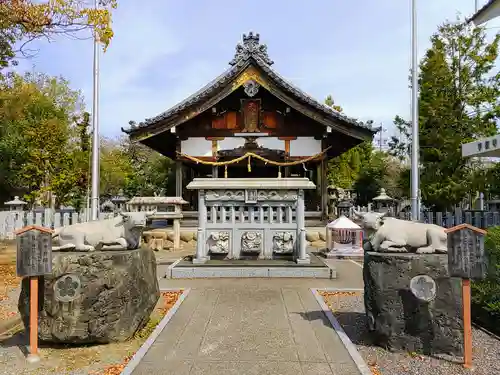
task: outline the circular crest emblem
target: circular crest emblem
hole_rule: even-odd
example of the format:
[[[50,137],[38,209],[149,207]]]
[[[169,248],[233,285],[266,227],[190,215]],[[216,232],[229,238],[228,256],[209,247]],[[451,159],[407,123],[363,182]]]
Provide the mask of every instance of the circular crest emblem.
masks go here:
[[[429,302],[435,299],[437,289],[435,281],[431,277],[427,275],[419,275],[412,278],[410,282],[410,289],[414,296],[418,299],[422,301]]]
[[[69,274],[62,276],[55,282],[54,287],[54,291],[56,300],[63,302],[70,302],[74,300],[79,297],[81,290],[81,282],[78,276],[73,274]]]

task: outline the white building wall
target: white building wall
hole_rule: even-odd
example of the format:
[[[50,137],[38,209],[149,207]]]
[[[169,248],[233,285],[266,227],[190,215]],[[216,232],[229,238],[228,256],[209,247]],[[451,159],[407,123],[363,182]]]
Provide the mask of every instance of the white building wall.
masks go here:
[[[299,137],[298,139],[290,141],[290,156],[295,157],[305,156],[304,157],[315,155],[321,152],[321,140],[317,140],[312,137]],[[202,137],[195,137],[182,141],[181,142],[181,152],[188,155],[198,157],[207,157],[212,156],[212,141],[206,139]],[[285,141],[281,140],[276,137],[262,137],[257,139],[257,143],[262,147],[272,149],[284,151],[285,149]],[[240,137],[226,137],[224,140],[218,141],[218,150],[229,150],[243,146],[245,142],[244,138]]]

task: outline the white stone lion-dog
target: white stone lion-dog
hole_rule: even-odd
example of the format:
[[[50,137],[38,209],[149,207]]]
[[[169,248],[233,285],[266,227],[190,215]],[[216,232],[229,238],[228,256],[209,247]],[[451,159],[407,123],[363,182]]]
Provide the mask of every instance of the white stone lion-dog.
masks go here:
[[[60,246],[52,248],[56,251],[61,250],[87,251],[102,250],[104,246],[108,246],[119,245],[119,249],[137,249],[140,244],[140,239],[148,218],[156,213],[154,212],[129,212],[121,213],[113,218],[74,224],[58,228],[54,231],[53,238],[58,237]]]
[[[382,252],[405,252],[428,253],[447,253],[447,235],[444,228],[438,225],[415,222],[388,217],[383,217],[388,213],[364,212],[360,212],[354,211],[354,214],[360,218],[362,227],[368,231],[375,231],[370,241],[371,245],[373,251]]]

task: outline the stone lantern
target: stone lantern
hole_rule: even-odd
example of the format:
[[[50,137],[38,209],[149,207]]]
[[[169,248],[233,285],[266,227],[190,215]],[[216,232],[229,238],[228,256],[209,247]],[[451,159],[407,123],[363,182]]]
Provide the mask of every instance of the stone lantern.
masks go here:
[[[337,208],[338,214],[339,217],[344,216],[348,217],[351,216],[351,210],[353,206],[352,202],[349,200],[342,200],[337,204]]]
[[[115,211],[116,207],[114,203],[110,200],[109,199],[105,201],[101,204],[100,209],[103,212],[111,213]]]
[[[381,187],[379,195],[377,197],[373,198],[374,207],[375,211],[380,212],[392,212],[394,204],[394,199],[387,195],[385,189]]]
[[[327,245],[327,253],[325,254],[327,258],[332,258],[340,256],[344,256],[363,255],[363,250],[362,246],[363,240],[363,231],[361,227],[345,216],[341,216],[327,225],[328,242]]]
[[[4,203],[4,204],[9,207],[9,211],[22,212],[27,204],[27,203],[21,200],[20,200],[18,196],[15,196],[13,200]]]
[[[117,196],[114,196],[109,200],[113,203],[115,212],[116,211],[125,211],[126,205],[129,199],[126,197],[120,192]]]

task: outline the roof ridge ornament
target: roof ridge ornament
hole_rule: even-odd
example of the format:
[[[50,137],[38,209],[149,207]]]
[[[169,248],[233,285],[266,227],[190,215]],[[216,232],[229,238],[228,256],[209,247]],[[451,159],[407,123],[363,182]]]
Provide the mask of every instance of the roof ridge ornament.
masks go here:
[[[236,65],[240,62],[248,60],[251,57],[257,57],[261,59],[264,63],[271,66],[274,62],[269,58],[266,44],[260,44],[260,35],[257,33],[249,32],[249,35],[243,34],[243,43],[238,43],[236,47],[235,57],[228,63],[232,66]]]

